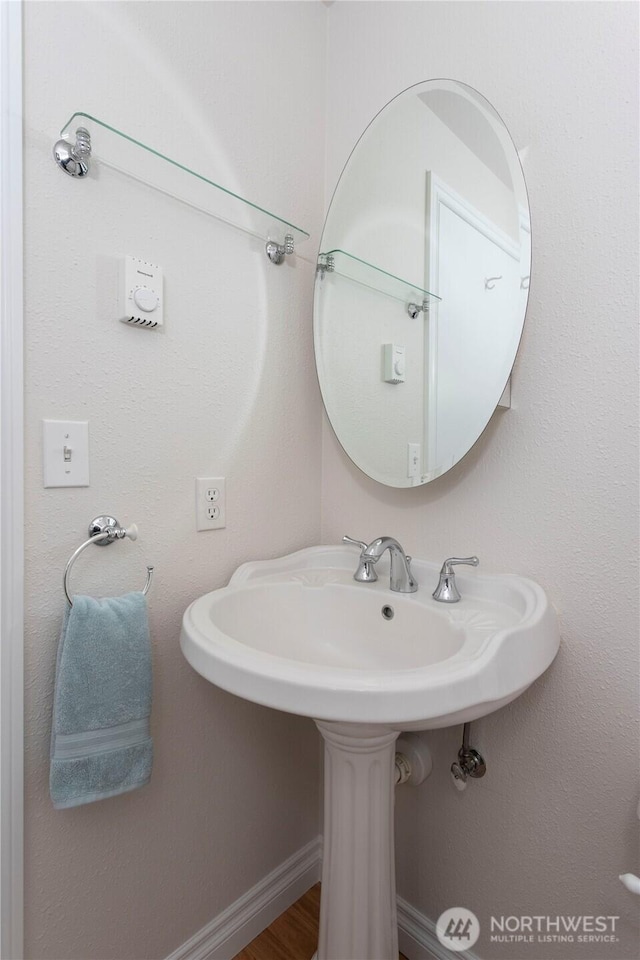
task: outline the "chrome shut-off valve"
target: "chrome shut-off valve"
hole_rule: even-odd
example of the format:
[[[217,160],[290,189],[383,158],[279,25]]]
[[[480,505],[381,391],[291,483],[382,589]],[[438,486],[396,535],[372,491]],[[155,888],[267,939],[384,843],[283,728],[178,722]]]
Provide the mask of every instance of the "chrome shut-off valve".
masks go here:
[[[456,785],[461,789],[466,785],[468,778],[476,779],[481,778],[486,774],[486,764],[481,754],[476,750],[469,746],[470,730],[470,723],[465,723],[463,729],[463,741],[458,753],[458,760],[451,765],[451,774]]]

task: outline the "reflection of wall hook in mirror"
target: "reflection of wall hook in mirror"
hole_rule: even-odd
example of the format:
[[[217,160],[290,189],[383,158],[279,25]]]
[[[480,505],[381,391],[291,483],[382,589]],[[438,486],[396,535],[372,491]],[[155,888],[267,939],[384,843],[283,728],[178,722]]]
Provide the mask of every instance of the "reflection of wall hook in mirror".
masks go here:
[[[520,284],[520,289],[523,290],[529,290],[529,286],[530,276],[528,275],[524,277],[521,277]]]
[[[485,278],[485,290],[493,290],[495,286],[495,281],[502,279],[502,275],[488,278]]]

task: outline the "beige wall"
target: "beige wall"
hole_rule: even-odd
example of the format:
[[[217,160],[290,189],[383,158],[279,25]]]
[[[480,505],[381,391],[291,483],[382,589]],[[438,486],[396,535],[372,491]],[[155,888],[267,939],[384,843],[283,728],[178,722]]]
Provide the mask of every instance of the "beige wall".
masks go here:
[[[74,110],[87,110],[319,234],[322,220],[323,133],[321,100],[325,7],[304,3],[25,3],[26,386],[27,458],[27,626],[26,957],[65,959],[163,958],[318,832],[318,739],[313,723],[265,710],[225,694],[193,673],[177,646],[182,611],[194,597],[221,585],[244,560],[278,555],[319,541],[320,409],[314,381],[310,323],[313,268],[300,258],[275,269],[250,238],[103,167],[85,183],[64,177],[50,158],[55,135]],[[155,678],[152,726],[156,753],[151,786],[128,795],[70,811],[54,812],[48,796],[48,754],[53,666],[64,605],[60,578],[68,556],[85,537],[87,522],[105,509],[140,527],[140,540],[81,557],[73,573],[76,590],[113,592],[142,586],[146,561],[156,564],[150,602]],[[126,253],[160,263],[165,270],[166,326],[162,332],[142,332],[116,322],[110,285],[116,256]],[[90,420],[91,486],[84,489],[42,489],[41,422],[44,417]],[[226,475],[228,523],[220,532],[195,533],[194,477]]]
[[[533,272],[528,318],[514,380],[515,410],[496,416],[479,444],[451,473],[424,488],[398,491],[379,486],[356,471],[325,426],[323,460],[323,541],[336,542],[344,532],[366,539],[393,533],[412,554],[435,559],[477,553],[485,570],[510,571],[532,577],[546,588],[558,609],[564,644],[552,669],[511,706],[473,725],[473,739],[486,755],[489,774],[462,794],[455,792],[447,772],[459,745],[459,728],[425,735],[434,752],[434,773],[418,790],[399,790],[397,801],[398,884],[400,894],[433,919],[449,906],[466,905],[487,925],[491,914],[620,914],[618,945],[492,946],[483,935],[474,949],[481,957],[580,960],[636,956],[636,901],[618,882],[618,874],[637,867],[638,738],[637,475],[637,310],[633,296],[637,265],[637,6],[625,3],[340,3],[331,6],[329,19],[327,126],[327,198],[355,140],[377,110],[402,88],[429,77],[455,77],[479,89],[503,116],[519,148],[527,147],[524,163],[532,210]]]

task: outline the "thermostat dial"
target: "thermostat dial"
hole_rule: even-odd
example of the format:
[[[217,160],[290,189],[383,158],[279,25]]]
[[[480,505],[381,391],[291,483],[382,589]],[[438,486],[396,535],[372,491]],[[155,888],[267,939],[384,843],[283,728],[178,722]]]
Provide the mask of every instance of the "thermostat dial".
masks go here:
[[[133,294],[133,299],[136,306],[141,310],[148,312],[155,310],[158,304],[158,297],[152,290],[145,288],[137,288]]]

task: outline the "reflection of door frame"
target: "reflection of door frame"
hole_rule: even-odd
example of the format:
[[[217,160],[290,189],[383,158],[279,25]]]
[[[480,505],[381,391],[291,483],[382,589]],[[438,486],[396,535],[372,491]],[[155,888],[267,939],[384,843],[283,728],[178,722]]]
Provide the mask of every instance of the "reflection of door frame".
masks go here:
[[[440,218],[442,207],[446,207],[514,259],[520,260],[520,245],[494,224],[482,213],[431,171],[426,170],[426,234],[425,253],[426,257],[425,274],[428,290],[439,296],[440,250]],[[435,465],[437,454],[437,378],[438,356],[438,301],[433,301],[425,318],[426,327],[424,340],[425,348],[425,361],[424,368],[427,372],[427,382],[425,388],[424,447],[424,465]],[[423,480],[429,480],[444,471],[424,470]],[[447,469],[454,464],[438,465]]]
[[[0,429],[2,437],[0,448],[0,845],[0,956],[5,960],[19,960],[23,955],[23,563],[23,359],[22,286],[23,282],[22,183],[22,3],[3,0],[0,4],[0,248]]]

